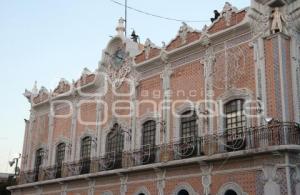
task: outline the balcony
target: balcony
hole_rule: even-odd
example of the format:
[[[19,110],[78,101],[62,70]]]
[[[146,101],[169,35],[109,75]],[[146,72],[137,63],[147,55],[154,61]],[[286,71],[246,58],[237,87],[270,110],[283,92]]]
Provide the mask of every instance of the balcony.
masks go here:
[[[276,150],[276,146],[300,146],[300,125],[295,123],[277,123],[270,125],[262,126],[258,127],[246,128],[238,132],[228,132],[221,134],[215,134],[198,137],[183,138],[170,143],[157,146],[142,146],[140,150],[128,151],[121,153],[107,153],[103,156],[98,158],[82,160],[77,162],[66,163],[59,167],[59,166],[43,168],[37,171],[22,172],[20,176],[20,183],[32,183],[38,181],[42,181],[54,179],[60,177],[64,178],[74,176],[91,173],[96,173],[120,169],[125,169],[131,167],[139,167],[164,162],[169,162],[192,158],[199,157],[207,158],[222,154],[235,154],[243,151],[254,151],[254,154],[260,150],[268,151],[271,147]]]

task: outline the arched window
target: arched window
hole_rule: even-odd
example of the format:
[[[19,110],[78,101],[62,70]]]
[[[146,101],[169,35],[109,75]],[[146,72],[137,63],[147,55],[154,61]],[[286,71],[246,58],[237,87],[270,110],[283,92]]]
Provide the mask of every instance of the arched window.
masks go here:
[[[63,162],[65,157],[65,153],[66,145],[65,143],[59,143],[61,144],[57,145],[56,152],[56,178],[60,178],[61,176]]]
[[[237,193],[233,190],[227,190],[224,195],[237,195]]]
[[[243,111],[243,107],[244,101],[240,99],[236,99],[236,100],[231,101],[226,104],[224,109],[225,113],[225,128],[226,128],[225,132],[227,136],[227,150],[230,151],[243,149],[245,145],[243,137],[243,131],[246,125],[246,118]]]
[[[35,176],[35,181],[38,181],[39,179],[40,167],[42,164],[44,155],[44,151],[41,147],[41,149],[39,149],[36,151],[35,162],[34,170]]]
[[[197,112],[189,110],[191,111],[184,112],[181,116],[180,127],[180,138],[181,136],[180,145],[180,153],[182,158],[186,158],[188,157],[195,156],[197,153],[198,147],[198,129],[197,120],[198,118],[196,113]]]
[[[177,195],[189,195],[188,191],[187,191],[183,189],[184,190],[180,190]]]
[[[117,124],[115,124],[108,135],[107,134],[106,156],[106,160],[108,160],[109,161],[111,165],[108,167],[106,168],[121,168],[122,166],[122,155],[124,147],[124,137],[122,128]]]
[[[143,124],[142,133],[142,160],[143,164],[146,164],[155,162],[155,156],[156,152],[155,148],[156,142],[155,144],[156,132],[156,122],[152,120],[148,121]]]
[[[81,174],[85,174],[90,172],[91,156],[91,150],[92,138],[89,136],[84,138],[81,141],[81,151],[80,156],[81,162]]]
[[[195,111],[186,111],[188,112],[184,112],[181,117],[181,128],[180,135],[182,139],[188,140],[194,137],[197,137],[198,135],[198,129],[197,120],[197,116]]]

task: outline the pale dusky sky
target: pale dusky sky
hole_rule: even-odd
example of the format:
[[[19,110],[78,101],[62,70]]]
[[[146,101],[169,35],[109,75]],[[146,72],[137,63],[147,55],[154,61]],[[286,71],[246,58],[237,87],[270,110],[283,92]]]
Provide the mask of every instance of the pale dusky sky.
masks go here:
[[[109,0],[0,0],[0,65],[2,72],[0,79],[1,90],[0,103],[1,108],[0,115],[0,172],[12,172],[8,164],[9,160],[21,153],[25,126],[24,120],[29,118],[30,105],[22,94],[26,88],[31,90],[35,79],[38,83],[38,87],[43,86],[49,89],[53,89],[62,77],[70,81],[78,79],[84,67],[95,70],[101,57],[101,52],[106,46],[111,36],[116,34],[115,29],[117,20],[124,15],[124,7],[117,5]],[[213,15],[214,8],[221,11],[226,0],[215,0],[211,1],[195,0],[176,1],[172,0],[128,0],[128,6],[159,15],[185,20],[200,20],[205,22],[187,24],[200,31],[204,24],[210,24],[210,19]],[[143,43],[148,37],[156,44],[160,46],[162,41],[168,42],[175,37],[180,26],[180,22],[165,20],[142,14],[128,9],[128,30],[130,34],[133,27]],[[250,6],[250,0],[231,0],[230,3],[240,9]],[[116,0],[123,3],[123,0]]]

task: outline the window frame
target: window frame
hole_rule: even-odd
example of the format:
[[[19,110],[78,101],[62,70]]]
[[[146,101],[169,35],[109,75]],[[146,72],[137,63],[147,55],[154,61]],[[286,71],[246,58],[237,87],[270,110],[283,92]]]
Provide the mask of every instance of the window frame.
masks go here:
[[[92,138],[91,136],[87,136],[81,139],[80,159],[81,169],[81,174],[86,174],[90,172],[91,159],[92,149]]]
[[[241,99],[233,99],[235,100],[228,101],[224,106],[224,128],[226,133],[229,134],[237,134],[242,133],[245,127],[247,122],[246,117],[244,114],[244,104],[245,100]]]
[[[56,173],[56,178],[60,178],[61,177],[62,169],[63,164],[65,160],[66,148],[66,143],[63,142],[63,143],[58,144],[56,147],[56,155],[55,159]]]
[[[179,134],[181,139],[181,142],[189,142],[198,137],[198,117],[195,110],[189,110],[184,112],[183,112],[180,117],[180,130]]]
[[[44,153],[45,153],[43,148],[39,148],[38,150],[37,148],[35,155],[34,170],[35,176],[34,180],[37,181],[39,180],[40,167],[42,166],[44,158]]]

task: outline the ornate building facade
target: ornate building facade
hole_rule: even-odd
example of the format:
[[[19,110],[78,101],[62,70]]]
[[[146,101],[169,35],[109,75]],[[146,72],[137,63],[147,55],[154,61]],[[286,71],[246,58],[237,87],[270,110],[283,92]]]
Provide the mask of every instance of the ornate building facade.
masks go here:
[[[62,79],[52,92],[43,87],[38,90],[36,84],[31,91],[26,90],[24,94],[31,104],[30,118],[26,122],[21,171],[17,185],[9,188],[13,195],[27,195],[34,194],[43,195],[209,195],[300,195],[300,49],[300,0],[252,0],[250,7],[240,10],[227,3],[217,19],[210,25],[198,31],[183,23],[174,39],[160,48],[148,39],[144,44],[140,44],[124,36],[124,22],[121,18],[117,27],[117,35],[111,39],[104,50],[98,67],[94,72],[84,69],[81,78],[72,83]]]

